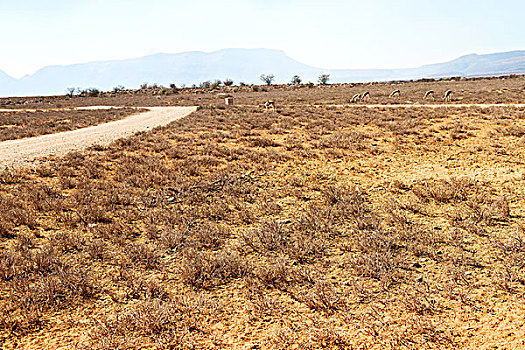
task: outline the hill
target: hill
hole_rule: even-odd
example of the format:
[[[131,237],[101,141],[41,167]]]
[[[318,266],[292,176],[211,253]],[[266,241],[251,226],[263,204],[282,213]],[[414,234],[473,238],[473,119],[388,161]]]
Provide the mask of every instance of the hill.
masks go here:
[[[0,71],[0,96],[64,94],[66,87],[79,87],[83,88],[94,87],[104,90],[109,90],[118,85],[134,88],[145,82],[166,85],[173,83],[189,85],[211,80],[231,78],[236,82],[260,83],[259,74],[274,74],[278,83],[288,83],[292,76],[298,74],[305,81],[316,81],[319,74],[327,73],[331,75],[331,82],[357,82],[397,80],[459,76],[481,76],[525,73],[525,51],[517,51],[484,55],[467,55],[452,61],[408,69],[367,69],[333,70],[314,67],[304,64],[286,55],[285,51],[266,49],[225,49],[210,53],[198,52],[188,52],[173,54],[162,53],[133,59],[94,62],[62,66],[48,66],[41,69],[34,74],[15,79]]]

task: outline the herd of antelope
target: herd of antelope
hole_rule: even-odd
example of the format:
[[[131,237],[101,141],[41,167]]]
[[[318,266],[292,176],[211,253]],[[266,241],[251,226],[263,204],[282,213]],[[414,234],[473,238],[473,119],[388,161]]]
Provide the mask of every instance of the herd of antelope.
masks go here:
[[[369,91],[362,92],[364,93],[354,95],[351,100],[352,103],[364,102],[371,96]],[[269,100],[264,103],[265,110],[267,111],[271,108],[274,112],[276,109],[274,100]],[[423,99],[425,100],[430,99],[435,100],[435,94],[434,90],[429,90],[424,93]],[[446,102],[451,101],[452,97],[452,90],[446,90],[443,99]],[[401,92],[398,88],[390,93],[389,98],[393,98],[401,95]]]
[[[369,98],[370,94],[368,91],[365,92],[361,94],[355,94],[352,99],[351,101],[354,103],[361,101],[365,101],[368,96]],[[426,91],[423,97],[425,100],[430,98],[435,99],[435,94],[434,90],[430,90]],[[445,95],[444,93],[443,101],[451,101],[452,97],[452,90],[446,90]],[[401,94],[401,90],[397,89],[393,91],[392,91],[389,96],[391,98],[402,95]]]

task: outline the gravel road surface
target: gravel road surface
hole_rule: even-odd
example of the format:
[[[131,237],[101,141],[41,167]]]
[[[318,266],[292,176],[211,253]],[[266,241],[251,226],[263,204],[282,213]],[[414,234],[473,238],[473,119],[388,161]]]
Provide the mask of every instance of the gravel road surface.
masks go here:
[[[0,142],[0,166],[15,166],[28,164],[40,158],[52,155],[60,156],[74,150],[81,150],[96,144],[106,145],[118,139],[126,137],[138,132],[166,125],[173,121],[184,117],[197,110],[197,107],[144,107],[148,112],[136,114],[123,119],[76,130],[39,136],[37,137]]]

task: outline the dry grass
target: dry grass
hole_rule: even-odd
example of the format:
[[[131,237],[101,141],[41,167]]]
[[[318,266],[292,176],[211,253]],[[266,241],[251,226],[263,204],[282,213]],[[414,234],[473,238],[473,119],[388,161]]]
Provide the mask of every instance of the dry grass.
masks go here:
[[[131,108],[125,108],[121,109],[79,110],[48,111],[42,110],[31,112],[23,112],[19,111],[13,112],[0,112],[0,141],[24,138],[73,130],[99,124],[124,118],[130,115],[141,112],[139,110]]]
[[[253,105],[222,108],[206,105],[194,114],[168,126],[83,153],[77,152],[35,168],[6,170],[0,174],[0,333],[4,348],[80,348],[84,349],[181,348],[347,349],[352,348],[400,349],[521,347],[523,342],[525,233],[523,227],[523,177],[519,161],[523,154],[524,110],[499,107],[495,109],[341,109],[300,104],[279,107],[279,113],[267,112]],[[290,100],[302,98],[302,92],[285,91]],[[315,92],[327,100],[331,93],[323,87]],[[245,104],[261,97],[253,91]],[[425,82],[409,86],[425,90]],[[204,100],[215,98],[209,94],[200,94]]]

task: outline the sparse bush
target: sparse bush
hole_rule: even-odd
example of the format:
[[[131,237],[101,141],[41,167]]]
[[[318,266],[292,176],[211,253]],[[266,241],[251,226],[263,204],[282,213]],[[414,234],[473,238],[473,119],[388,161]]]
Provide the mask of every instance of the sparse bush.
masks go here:
[[[200,288],[208,288],[226,283],[231,279],[240,278],[246,276],[249,270],[245,261],[236,252],[222,252],[218,253],[200,252],[190,250],[184,253],[181,270],[181,277],[185,283]]]
[[[118,85],[114,87],[113,90],[114,93],[117,93],[125,90],[125,87],[121,85]]]
[[[318,82],[323,85],[326,85],[328,82],[330,78],[330,75],[328,74],[321,74],[318,78]]]
[[[66,96],[70,97],[70,98],[74,97],[75,93],[77,89],[78,88],[70,87],[72,88],[67,88],[66,91]]]
[[[298,75],[294,75],[292,78],[291,82],[293,85],[297,85],[301,84],[302,80],[301,79]]]
[[[290,236],[285,227],[285,226],[277,221],[267,221],[262,224],[259,229],[248,231],[243,236],[243,241],[245,245],[256,251],[263,252],[274,252],[283,251],[288,245]]]
[[[273,83],[274,79],[275,78],[273,74],[267,74],[269,75],[261,74],[260,79],[267,85],[271,85]]]

